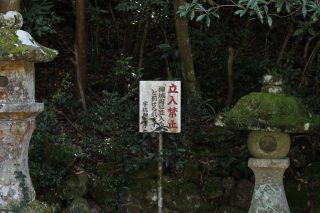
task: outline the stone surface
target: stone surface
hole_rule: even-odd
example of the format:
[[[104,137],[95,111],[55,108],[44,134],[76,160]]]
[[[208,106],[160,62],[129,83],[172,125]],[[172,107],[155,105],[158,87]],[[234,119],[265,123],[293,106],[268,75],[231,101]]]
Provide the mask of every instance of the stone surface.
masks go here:
[[[41,202],[37,200],[34,200],[34,201],[30,203],[27,207],[20,211],[20,213],[53,213],[53,211],[52,211],[50,206],[48,204]]]
[[[208,202],[203,201],[202,197],[200,193],[200,189],[198,185],[193,183],[187,182],[181,183],[178,181],[173,180],[167,181],[166,179],[163,184],[163,197],[164,201],[163,210],[164,213],[187,212],[197,212],[202,213],[207,212],[211,212],[211,210]],[[129,190],[126,194],[123,201],[122,200],[123,211],[129,213],[144,213],[157,212],[157,184],[156,180],[152,179],[137,179],[129,188]]]
[[[180,184],[178,190],[173,199],[173,204],[174,208],[178,210],[180,212],[205,212],[209,211],[209,206],[204,201],[203,203],[200,193],[199,186],[193,183],[182,183],[184,184]]]
[[[42,46],[33,40],[30,34],[20,29],[23,23],[22,15],[16,12],[10,11],[4,14],[0,14],[0,111],[0,140],[1,144],[0,149],[0,211],[12,211],[35,199],[35,194],[29,174],[28,161],[28,150],[30,138],[35,127],[35,116],[43,110],[43,104],[39,103],[35,103],[34,68],[34,62],[45,62],[53,60],[57,54],[57,51]]]
[[[89,181],[88,177],[86,173],[80,173],[82,174],[77,174],[73,176],[70,177],[60,185],[59,189],[60,193],[59,193],[62,200],[70,200],[84,196],[88,191],[88,187]]]
[[[265,213],[269,212],[280,213],[290,213],[289,207],[286,198],[283,183],[283,176],[284,172],[289,165],[289,159],[261,159],[249,158],[249,166],[253,171],[255,175],[255,184],[254,193],[252,197],[249,213],[255,213],[260,212]]]
[[[4,14],[0,13],[0,27],[5,28],[20,29],[22,27],[23,23],[23,18],[21,14],[15,11],[8,11],[8,12]]]
[[[213,179],[203,185],[202,193],[205,198],[208,199],[213,200],[223,196],[224,192],[223,183],[221,179],[216,177],[215,178],[211,178]]]
[[[34,64],[29,62],[19,61],[10,62],[6,61],[0,61],[0,77],[2,80],[0,83],[0,103],[2,103],[1,112],[5,112],[5,110],[8,110],[14,112],[19,112],[27,110],[22,107],[22,106],[14,111],[14,107],[10,107],[13,109],[3,109],[5,104],[32,104],[35,100],[34,95],[35,91],[34,84]]]
[[[227,195],[229,195],[234,188],[235,186],[235,182],[236,182],[234,178],[235,177],[224,177],[222,181],[222,186],[225,191],[223,192]]]
[[[254,157],[259,158],[267,158],[271,159],[282,158],[286,157],[289,152],[290,148],[290,144],[291,144],[289,135],[285,133],[276,132],[254,131],[253,131],[249,134],[248,139],[248,148],[250,152]]]
[[[221,207],[220,207],[216,209],[213,211],[208,211],[211,213],[247,213],[247,211],[240,208],[235,207],[231,206],[223,206]]]
[[[36,197],[40,201],[45,203],[49,205],[52,211],[52,213],[60,213],[62,210],[62,203],[60,199],[58,197],[54,191],[46,191],[46,193]]]
[[[255,130],[270,131],[292,133],[303,133],[311,131],[317,131],[320,127],[320,115],[314,115],[306,109],[299,99],[293,96],[282,94],[282,79],[280,75],[274,74],[268,74],[263,77],[263,86],[261,92],[253,92],[242,97],[231,110],[219,114],[214,124],[217,126],[240,130]]]
[[[0,140],[1,144],[0,149],[0,210],[9,209],[20,204],[20,203],[34,200],[35,194],[30,178],[28,164],[28,153],[29,141],[35,126],[35,122],[34,118],[30,118],[23,120],[0,120]]]
[[[124,210],[129,213],[140,212],[155,212],[157,208],[157,184],[156,180],[152,179],[137,179],[133,184],[129,186],[129,189],[124,197]]]
[[[320,117],[311,113],[303,106],[298,98],[283,94],[261,93],[253,92],[241,98],[231,110],[218,115],[215,124],[218,126],[242,130],[254,130],[271,131],[291,133],[303,133],[311,131],[315,131],[320,128]]]
[[[265,92],[277,94],[282,93],[282,76],[277,74],[267,74],[263,76],[263,87],[261,89],[262,92]]]
[[[115,193],[110,191],[101,181],[96,181],[89,189],[89,194],[94,200],[96,202],[100,205],[104,205],[105,204],[110,200],[114,199],[116,195],[115,194]]]
[[[99,211],[99,209],[91,202],[90,201],[83,198],[76,198],[76,199],[72,201],[70,205],[68,206],[66,210],[63,211],[63,213],[98,213]]]
[[[10,11],[5,14],[0,14],[0,25],[1,29],[0,34],[0,61],[11,61],[22,60],[32,62],[48,62],[52,60],[56,57],[58,53],[57,51],[43,46],[36,42],[29,33],[20,29],[22,25],[23,21],[21,14],[17,12]]]

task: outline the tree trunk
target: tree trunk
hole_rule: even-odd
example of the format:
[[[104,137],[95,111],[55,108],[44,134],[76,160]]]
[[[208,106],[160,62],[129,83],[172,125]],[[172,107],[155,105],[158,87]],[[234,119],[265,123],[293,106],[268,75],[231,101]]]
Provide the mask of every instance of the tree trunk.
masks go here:
[[[149,20],[150,13],[148,10],[146,13],[147,18],[146,16],[146,18],[145,25],[142,36],[139,52],[139,59],[138,66],[140,69],[143,65],[144,55],[145,42],[146,43],[148,31],[149,31],[149,26],[150,18]]]
[[[100,28],[98,23],[95,28],[95,47],[96,53],[95,57],[96,55],[95,61],[96,59],[95,63],[98,64],[99,64],[100,54],[99,42],[100,38]],[[96,0],[94,2],[95,4],[95,8],[97,12],[99,9],[98,5],[98,1]]]
[[[315,46],[308,59],[304,67],[303,73],[299,84],[299,88],[301,88],[305,85],[307,77],[309,67],[313,62],[316,55],[320,48],[320,41],[319,39]]]
[[[87,72],[86,68],[87,64],[86,45],[86,31],[85,10],[85,0],[77,0],[76,3],[76,43],[77,41],[75,55],[76,53],[76,62],[77,78],[77,82],[81,100],[84,110],[86,110],[86,100],[85,100],[87,88]]]
[[[231,47],[229,47],[228,50],[229,54],[228,63],[228,90],[227,101],[227,105],[230,106],[232,102],[234,94],[234,78],[233,69],[233,65],[235,61],[235,49]]]
[[[174,6],[176,33],[177,41],[181,59],[182,71],[182,75],[186,94],[191,95],[195,95],[197,92],[197,83],[195,75],[194,66],[192,55],[190,40],[189,34],[188,21],[185,17],[179,17],[176,13],[180,5],[184,3],[184,0],[173,0]]]
[[[0,0],[0,13],[6,13],[8,11],[16,11],[20,12],[21,10],[21,1],[19,0]]]
[[[284,53],[287,46],[290,38],[292,34],[294,31],[294,24],[292,20],[289,25],[288,30],[286,37],[282,46],[279,54],[277,60],[277,64],[278,66],[281,65],[281,61],[283,58]]]

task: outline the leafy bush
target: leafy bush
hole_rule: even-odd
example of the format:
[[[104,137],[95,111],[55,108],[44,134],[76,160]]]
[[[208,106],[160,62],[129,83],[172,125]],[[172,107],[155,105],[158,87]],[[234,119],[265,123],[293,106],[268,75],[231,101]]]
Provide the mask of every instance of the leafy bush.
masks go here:
[[[52,25],[59,23],[64,20],[63,19],[63,18],[56,15],[56,14],[53,10],[54,5],[54,1],[50,0],[30,0],[32,1],[28,1],[25,12],[23,13],[24,21],[24,29],[29,32],[40,37],[47,34],[55,33],[55,31],[52,27]]]
[[[54,187],[58,185],[70,169],[76,160],[81,154],[81,150],[78,148],[73,146],[71,139],[60,131],[60,126],[56,114],[50,106],[47,106],[45,111],[37,117],[37,126],[30,143],[30,149],[29,160],[30,172],[34,186],[37,190],[49,187]]]

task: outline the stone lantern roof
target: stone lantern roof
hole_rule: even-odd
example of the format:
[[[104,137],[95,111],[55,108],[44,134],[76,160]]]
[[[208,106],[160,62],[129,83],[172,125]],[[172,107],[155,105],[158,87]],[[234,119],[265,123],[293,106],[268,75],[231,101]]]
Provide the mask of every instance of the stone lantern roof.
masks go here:
[[[57,55],[58,51],[45,47],[35,41],[29,33],[20,29],[23,24],[23,18],[21,14],[14,11],[10,11],[4,14],[0,13],[0,61],[13,61],[22,60],[31,62],[35,63],[40,62],[48,62],[53,60]]]
[[[297,97],[287,95],[282,93],[282,80],[280,76],[268,74],[263,77],[263,86],[260,92],[253,92],[241,98],[232,109],[218,115],[215,124],[217,126],[240,130],[248,130],[252,131],[255,130],[290,133],[303,133],[315,131],[320,128],[320,116],[313,114],[309,111],[306,108]]]

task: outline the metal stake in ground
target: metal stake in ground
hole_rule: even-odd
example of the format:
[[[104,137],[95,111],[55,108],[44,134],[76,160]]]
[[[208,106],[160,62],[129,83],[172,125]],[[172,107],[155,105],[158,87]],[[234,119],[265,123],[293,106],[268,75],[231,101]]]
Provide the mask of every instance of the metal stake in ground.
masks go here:
[[[157,186],[158,208],[158,213],[162,213],[163,209],[163,137],[162,133],[181,133],[181,81],[140,81],[139,86],[140,93],[139,103],[140,101],[139,114],[139,132],[143,133],[154,132],[158,133],[158,182]]]
[[[159,133],[158,138],[158,213],[162,213],[163,205],[163,169],[163,137],[162,133]]]

